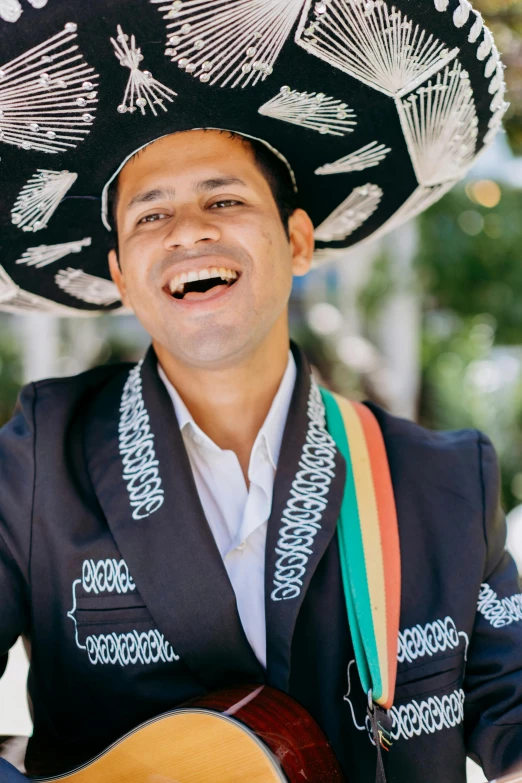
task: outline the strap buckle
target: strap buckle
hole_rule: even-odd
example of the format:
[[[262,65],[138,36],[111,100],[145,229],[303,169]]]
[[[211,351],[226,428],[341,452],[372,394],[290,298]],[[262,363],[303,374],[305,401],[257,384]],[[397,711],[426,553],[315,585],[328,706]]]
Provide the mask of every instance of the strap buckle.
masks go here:
[[[369,689],[367,696],[368,698],[368,715],[372,729],[372,732],[375,743],[379,745],[383,750],[389,751],[393,744],[392,734],[393,722],[389,710],[384,709],[373,700],[373,696],[372,689]]]

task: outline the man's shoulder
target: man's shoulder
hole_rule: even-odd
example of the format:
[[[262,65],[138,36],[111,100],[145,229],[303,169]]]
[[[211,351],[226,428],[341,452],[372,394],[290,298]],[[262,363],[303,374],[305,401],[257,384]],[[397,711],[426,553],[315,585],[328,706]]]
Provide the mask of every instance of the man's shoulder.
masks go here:
[[[75,375],[60,377],[53,377],[37,381],[27,385],[33,387],[37,397],[44,396],[48,393],[66,397],[73,396],[86,390],[101,389],[115,377],[127,373],[135,364],[128,362],[120,362],[112,364],[97,366]]]
[[[489,442],[488,437],[478,430],[471,428],[437,431],[421,425],[410,420],[390,413],[383,408],[371,402],[364,402],[378,421],[381,431],[386,442],[391,444],[396,441],[404,446],[408,444],[413,447],[426,448],[443,453],[476,447],[478,441],[482,439]]]
[[[129,371],[134,365],[131,363],[124,362],[98,366],[73,376],[44,379],[30,384],[22,390],[21,397],[27,392],[34,397],[35,415],[38,417],[54,411],[60,406],[62,410],[80,408],[84,408],[108,387],[114,383],[118,383],[127,377]]]
[[[27,384],[21,390],[12,417],[1,430],[1,441],[12,440],[13,436],[28,437],[39,425],[45,428],[57,426],[60,421],[64,423],[69,422],[79,414],[84,414],[98,396],[113,383],[122,382],[134,364],[128,363],[117,363],[109,365],[99,366],[72,376],[45,379]]]
[[[420,481],[435,485],[443,485],[461,494],[472,496],[476,502],[482,495],[484,483],[496,484],[498,477],[498,463],[494,448],[489,438],[479,430],[470,428],[450,431],[435,431],[410,421],[391,414],[373,403],[366,403],[378,421],[383,437],[392,475],[405,484],[413,485]]]

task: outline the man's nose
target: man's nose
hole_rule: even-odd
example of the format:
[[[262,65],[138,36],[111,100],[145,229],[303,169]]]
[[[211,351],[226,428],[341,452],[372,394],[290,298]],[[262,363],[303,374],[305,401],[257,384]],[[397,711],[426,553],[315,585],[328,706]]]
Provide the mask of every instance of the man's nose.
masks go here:
[[[221,237],[221,233],[219,229],[212,220],[210,216],[198,209],[190,208],[185,208],[178,211],[169,222],[169,229],[164,239],[164,244],[165,248],[171,250],[177,247],[193,247],[201,242],[218,241]]]

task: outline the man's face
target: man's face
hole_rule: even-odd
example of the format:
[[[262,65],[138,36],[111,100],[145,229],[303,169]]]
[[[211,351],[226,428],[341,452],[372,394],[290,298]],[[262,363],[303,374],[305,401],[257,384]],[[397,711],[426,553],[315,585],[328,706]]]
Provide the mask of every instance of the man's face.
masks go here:
[[[151,144],[125,165],[119,176],[117,211],[120,271],[114,251],[109,256],[112,275],[121,292],[124,303],[131,307],[151,337],[180,362],[195,366],[224,367],[253,351],[286,316],[293,274],[303,274],[308,270],[313,248],[313,226],[305,212],[298,209],[290,219],[290,241],[287,236],[269,185],[256,163],[251,149],[240,139],[215,131],[190,131],[167,136]]]

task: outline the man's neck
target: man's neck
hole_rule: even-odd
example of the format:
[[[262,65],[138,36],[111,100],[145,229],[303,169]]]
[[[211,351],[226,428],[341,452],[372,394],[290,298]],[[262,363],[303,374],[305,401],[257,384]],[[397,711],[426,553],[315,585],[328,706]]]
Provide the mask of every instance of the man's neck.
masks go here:
[[[176,389],[196,423],[220,448],[234,451],[238,457],[245,480],[248,486],[248,469],[252,447],[269,411],[287,366],[289,341],[287,328],[276,330],[246,358],[229,368],[208,370],[186,366],[162,348],[154,343],[156,354],[167,377]]]

